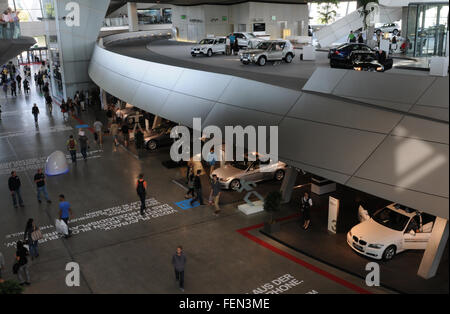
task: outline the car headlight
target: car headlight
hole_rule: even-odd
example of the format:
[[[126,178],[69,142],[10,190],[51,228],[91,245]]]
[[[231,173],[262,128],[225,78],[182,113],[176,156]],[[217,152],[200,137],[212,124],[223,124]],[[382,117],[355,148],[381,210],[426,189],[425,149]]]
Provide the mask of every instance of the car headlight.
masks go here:
[[[379,71],[383,71],[383,67],[377,67],[376,70]]]
[[[377,249],[381,249],[384,245],[380,244],[369,244],[368,247],[371,248]]]
[[[354,67],[354,70],[359,71],[363,70],[362,69],[361,67]]]

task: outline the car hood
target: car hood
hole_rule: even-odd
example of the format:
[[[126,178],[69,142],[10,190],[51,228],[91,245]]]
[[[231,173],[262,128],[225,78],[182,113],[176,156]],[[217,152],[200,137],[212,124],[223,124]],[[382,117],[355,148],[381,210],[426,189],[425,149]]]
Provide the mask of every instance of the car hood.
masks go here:
[[[210,44],[206,44],[202,45],[197,45],[192,47],[192,49],[200,49],[207,48],[211,46]]]
[[[236,168],[230,165],[226,165],[223,167],[221,167],[215,170],[214,170],[212,174],[214,174],[221,178],[227,179],[228,177],[232,177],[237,175],[244,172],[243,171],[243,170]]]
[[[385,227],[371,219],[363,222],[353,227],[351,230],[352,235],[364,240],[368,243],[377,244],[384,244],[391,243],[396,240],[396,239],[401,232]]]
[[[148,137],[145,137],[144,141],[146,142],[156,138],[159,138],[162,134],[163,133],[159,133],[157,134],[153,134]]]

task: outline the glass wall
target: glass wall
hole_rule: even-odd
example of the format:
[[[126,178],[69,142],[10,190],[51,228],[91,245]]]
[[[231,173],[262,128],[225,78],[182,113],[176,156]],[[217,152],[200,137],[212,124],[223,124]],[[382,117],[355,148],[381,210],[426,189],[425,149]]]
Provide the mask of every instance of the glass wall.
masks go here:
[[[170,8],[166,8],[164,9],[139,9],[137,10],[138,18],[138,23],[146,25],[147,24],[171,24],[172,22],[171,17],[172,19],[172,12]]]
[[[8,0],[9,8],[17,10],[20,22],[28,22],[39,21],[42,17],[42,12],[40,0]]]
[[[407,52],[409,56],[420,57],[443,56],[446,52],[446,45],[448,26],[448,15],[449,5],[444,3],[429,3],[425,4],[410,4],[408,8],[407,42]]]

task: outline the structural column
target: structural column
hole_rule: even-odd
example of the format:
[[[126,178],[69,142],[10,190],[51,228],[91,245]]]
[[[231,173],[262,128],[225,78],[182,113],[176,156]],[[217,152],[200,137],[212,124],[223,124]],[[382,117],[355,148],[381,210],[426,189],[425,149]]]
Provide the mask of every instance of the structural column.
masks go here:
[[[139,30],[138,27],[138,23],[137,6],[135,2],[128,2],[127,4],[128,18],[129,28],[129,32],[135,32]]]
[[[154,129],[160,124],[161,124],[162,119],[161,118],[160,116],[155,115],[153,122],[152,129]]]
[[[292,194],[293,189],[295,184],[298,173],[296,169],[292,167],[288,167],[286,170],[285,176],[282,182],[281,188],[280,191],[282,195],[282,203],[286,203],[290,202]]]
[[[448,220],[443,218],[437,217],[434,224],[431,236],[419,267],[418,274],[421,277],[427,279],[434,277],[436,273],[440,263],[448,238],[449,231],[448,224]]]

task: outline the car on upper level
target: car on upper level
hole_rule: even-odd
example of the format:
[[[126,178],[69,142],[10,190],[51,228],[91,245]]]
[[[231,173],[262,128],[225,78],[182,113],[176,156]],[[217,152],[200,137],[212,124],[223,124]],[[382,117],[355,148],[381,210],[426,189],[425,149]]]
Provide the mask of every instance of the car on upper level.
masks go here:
[[[347,243],[352,249],[360,254],[379,260],[391,260],[396,254],[409,249],[418,249],[422,250],[426,249],[434,224],[434,220],[432,216],[420,212],[398,204],[393,203],[375,212],[371,218],[368,212],[361,206],[359,207],[358,216],[362,222],[352,228],[347,234]]]
[[[194,58],[195,57],[199,55],[204,55],[210,57],[214,54],[220,53],[225,54],[226,49],[225,48],[226,42],[226,38],[224,37],[219,37],[217,38],[207,38],[200,40],[198,44],[195,46],[191,48],[191,54]]]
[[[264,39],[259,38],[255,35],[253,33],[247,32],[235,32],[231,34],[228,35],[230,36],[232,35],[238,40],[238,44],[240,48],[248,48],[246,49],[255,48],[260,42],[264,41]]]
[[[400,26],[399,24],[394,22],[394,23],[377,24],[374,31],[377,35],[383,33],[391,33],[396,36],[397,35],[399,34]]]
[[[279,181],[283,180],[287,166],[284,162],[273,162],[270,160],[262,161],[258,158],[254,161],[250,161],[246,156],[243,161],[235,161],[214,170],[210,175],[217,175],[222,188],[236,190],[240,188],[242,180],[256,182],[275,179],[275,180]]]
[[[268,61],[281,61],[283,60],[287,63],[291,63],[294,58],[295,54],[293,46],[288,40],[266,40],[259,43],[257,47],[253,49],[246,50],[240,53],[240,60],[243,64],[247,64],[254,63],[260,66],[264,66]]]

